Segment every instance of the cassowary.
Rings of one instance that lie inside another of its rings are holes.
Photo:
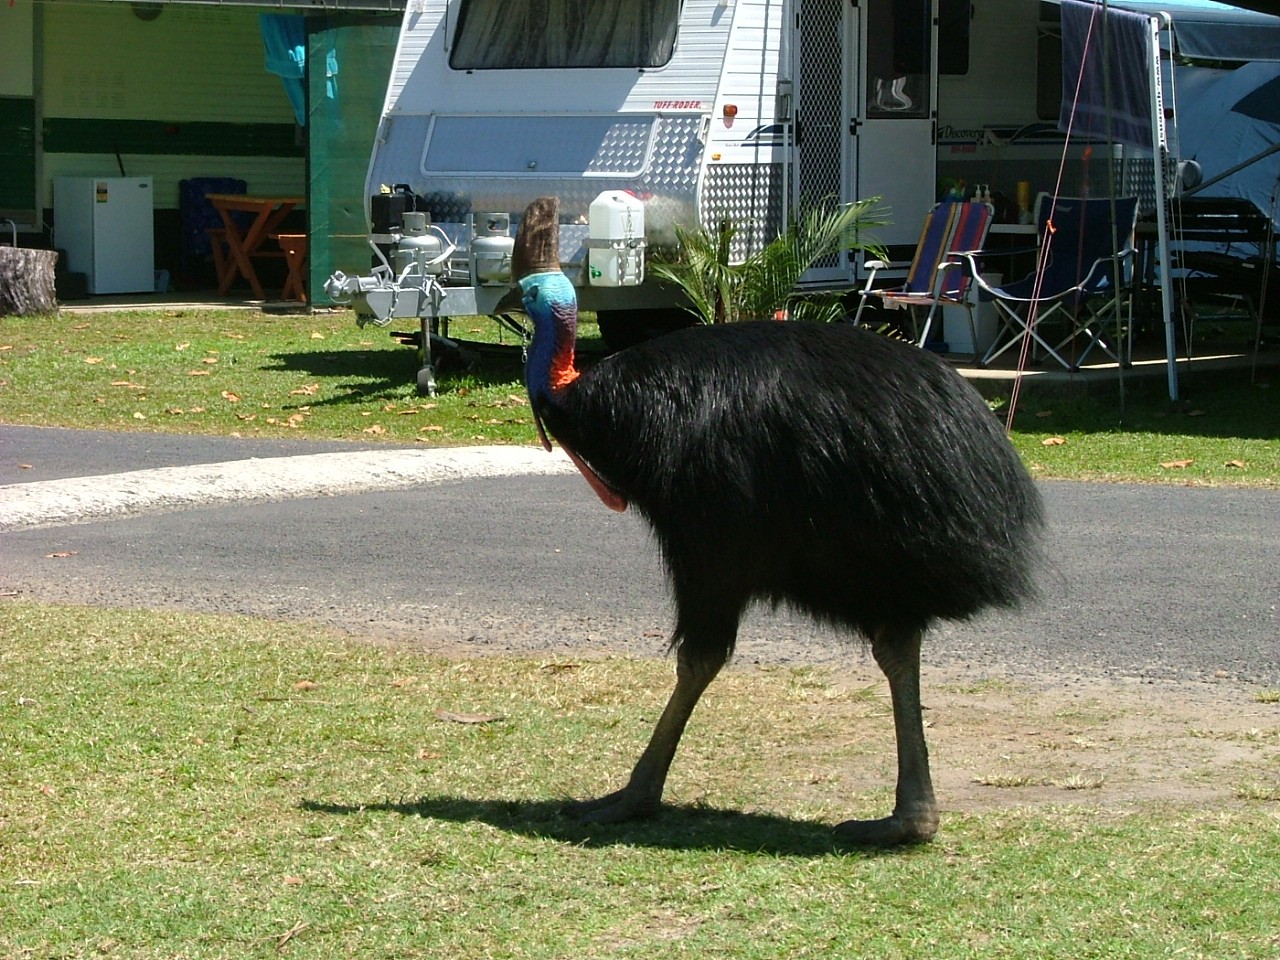
[[[822,622],[864,636],[889,682],[898,752],[897,803],[886,819],[844,822],[835,829],[845,841],[876,846],[928,841],[939,825],[920,708],[919,670],[922,635],[937,619],[965,619],[985,609],[1014,606],[1033,594],[1044,517],[1039,494],[984,401],[958,375],[929,353],[851,326],[769,321],[691,328],[631,347],[581,372],[575,366],[576,296],[558,264],[557,199],[541,198],[526,210],[516,241],[512,269],[534,329],[525,372],[531,406],[544,446],[558,440],[606,505],[621,510],[631,505],[649,522],[660,548],[674,596],[677,681],[672,695],[626,786],[599,799],[572,805],[570,811],[592,822],[615,822],[656,812],[677,745],[698,699],[732,653],[741,616],[752,603],[786,604]]]

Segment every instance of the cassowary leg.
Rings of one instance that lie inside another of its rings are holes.
[[[637,763],[625,788],[597,799],[572,804],[566,807],[566,812],[588,823],[614,823],[655,814],[658,810],[669,768],[686,725],[700,697],[723,666],[724,658],[694,656],[682,647],[677,655],[677,679],[675,688],[655,728],[648,745]]]
[[[837,837],[844,842],[868,846],[892,846],[897,844],[926,842],[932,839],[938,827],[938,812],[931,782],[920,695],[920,655],[922,631],[916,629],[882,628],[873,638],[872,649],[875,659],[889,681],[898,753],[898,774],[895,809],[890,817],[866,821],[851,820],[836,826]]]

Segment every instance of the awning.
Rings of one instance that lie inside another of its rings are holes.
[[[1113,0],[1108,5],[1113,8],[1132,11],[1152,16],[1168,14],[1173,23],[1173,31],[1178,53],[1190,59],[1239,62],[1264,61],[1280,62],[1280,16],[1263,13],[1234,4],[1207,0]]]

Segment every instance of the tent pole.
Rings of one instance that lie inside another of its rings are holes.
[[[1160,66],[1159,30],[1169,24],[1167,13],[1150,18],[1149,55],[1148,60],[1151,98],[1153,172],[1155,188],[1157,232],[1157,249],[1162,316],[1165,332],[1168,388],[1170,400],[1177,401],[1179,396],[1176,337],[1172,314],[1173,297],[1170,272],[1167,211],[1168,207],[1167,182],[1165,171],[1168,154],[1168,143],[1164,112],[1162,81]]]

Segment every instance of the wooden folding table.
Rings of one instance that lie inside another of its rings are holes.
[[[227,247],[226,258],[215,257],[218,275],[218,291],[221,296],[226,294],[237,276],[243,276],[249,283],[257,300],[266,299],[252,262],[253,257],[281,257],[284,253],[279,249],[261,250],[263,243],[277,230],[284,219],[293,209],[304,202],[303,197],[277,197],[225,194],[206,194],[207,198],[221,216],[225,230],[224,239]],[[233,215],[234,211],[252,213],[255,218],[244,231]],[[215,251],[219,238],[214,236]]]

